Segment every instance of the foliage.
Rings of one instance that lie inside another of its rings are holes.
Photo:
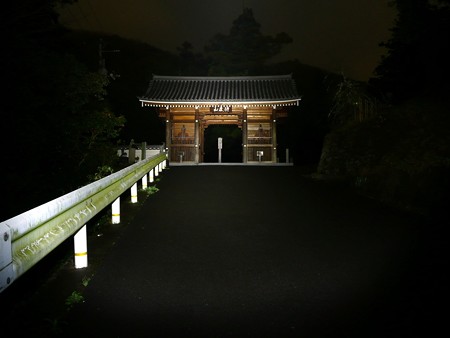
[[[367,85],[361,82],[355,81],[348,78],[343,74],[341,74],[341,79],[335,86],[329,87],[334,93],[333,100],[329,115],[331,123],[334,128],[343,126],[347,123],[353,123],[355,120],[360,122],[366,119],[371,118],[377,114],[379,104],[379,100],[368,92]]]
[[[99,165],[112,165],[116,154],[114,141],[125,121],[122,116],[117,116],[110,111],[103,97],[106,93],[107,79],[99,73],[90,72],[71,55],[64,55],[51,51],[41,50],[29,56],[27,64],[23,62],[12,67],[17,83],[7,89],[9,98],[4,102],[7,113],[13,117],[9,126],[20,144],[33,146],[33,150],[27,158],[17,158],[6,165],[11,173],[19,175],[24,169],[47,187],[59,187],[53,194],[61,194],[86,182],[87,175],[95,171]],[[14,159],[14,153],[15,149],[9,148],[6,153]],[[64,178],[68,176],[72,177],[70,183]],[[23,102],[19,106],[14,102]],[[28,100],[21,100],[24,96]]]
[[[96,173],[92,175],[88,175],[88,178],[90,182],[93,182],[109,175],[113,173],[114,171],[114,169],[112,167],[104,165],[105,166],[98,167]]]
[[[88,175],[93,173],[101,165],[113,166],[116,159],[116,141],[125,121],[124,117],[116,114],[111,110],[107,98],[107,88],[110,84],[110,79],[96,71],[91,71],[74,56],[65,50],[65,30],[58,25],[55,6],[69,1],[40,0],[36,1],[21,0],[7,3],[5,11],[0,16],[1,33],[4,38],[5,53],[0,54],[0,64],[2,68],[3,83],[7,84],[2,92],[1,115],[9,121],[1,125],[2,144],[5,145],[4,156],[8,159],[2,167],[7,175],[6,184],[3,188],[9,193],[11,204],[4,207],[10,213],[2,216],[8,217],[31,208],[74,189],[86,182]],[[15,194],[19,194],[21,203],[17,204]],[[13,139],[7,139],[5,135],[13,135]],[[28,194],[21,193],[26,189]]]
[[[82,285],[85,287],[87,287],[89,284],[91,280],[91,277],[84,276],[82,280]]]
[[[381,61],[375,71],[376,77],[369,81],[369,88],[375,88],[379,94],[374,96],[386,103],[378,113],[359,123],[351,122],[351,116],[361,108],[353,104],[356,98],[367,94],[366,88],[344,78],[338,86],[331,115],[345,117],[346,123],[340,123],[326,136],[320,162],[318,168],[318,173],[329,177],[341,178],[355,185],[360,192],[395,206],[432,216],[444,211],[449,201],[450,141],[448,130],[450,123],[448,115],[449,102],[447,92],[449,88],[450,30],[450,0],[395,0],[390,3],[396,7],[398,13],[390,40],[381,44],[387,48],[388,53]]]
[[[78,304],[84,302],[84,297],[81,293],[77,291],[73,291],[70,296],[66,299],[65,303],[68,309],[70,309],[76,304]]]
[[[448,99],[439,101],[426,98],[415,98],[385,109],[382,114],[361,123],[348,124],[327,135],[318,171],[322,175],[344,179],[354,183],[362,193],[397,206],[430,215],[439,210],[448,201],[450,161],[450,138],[448,131],[450,120],[447,111]]]
[[[342,124],[351,120],[353,117],[356,111],[358,103],[361,97],[365,95],[361,88],[361,84],[348,78],[342,73],[342,81],[338,84],[334,95],[333,102],[329,115],[330,119],[332,119],[335,124]]]
[[[244,75],[249,74],[256,68],[261,66],[268,60],[279,53],[284,45],[292,42],[291,36],[283,32],[277,34],[275,37],[262,35],[260,28],[260,24],[255,20],[252,9],[245,8],[242,14],[236,19],[235,19],[228,35],[218,34],[212,37],[205,47],[206,56],[209,61],[209,66],[208,75],[222,76],[225,75]]]
[[[193,46],[190,42],[186,41],[182,45],[182,46],[177,48],[179,60],[179,74],[189,76],[199,76],[207,74],[207,61],[202,53],[194,53]]]
[[[418,95],[434,93],[446,96],[449,86],[450,65],[448,61],[450,57],[450,12],[449,1],[445,0],[397,0],[391,1],[391,5],[395,6],[398,14],[394,26],[391,30],[391,38],[387,41],[380,44],[387,48],[388,52],[375,70],[376,77],[370,81],[392,97],[393,102],[398,102]]]
[[[145,93],[152,74],[178,75],[178,60],[177,56],[141,42],[126,39],[113,35],[79,31],[73,31],[65,33],[65,43],[64,50],[76,56],[79,61],[87,65],[89,70],[96,71],[98,67],[98,61],[97,57],[99,45],[99,39],[103,40],[104,48],[109,49],[120,50],[120,52],[105,54],[105,63],[108,73],[116,73],[121,76],[109,82],[105,99],[111,111],[118,115],[122,115],[127,119],[120,131],[119,139],[122,145],[128,145],[130,140],[145,141],[149,144],[161,144],[165,139],[165,125],[156,112],[155,108],[143,108],[137,97]]]
[[[159,191],[159,188],[156,187],[156,185],[152,185],[154,186],[150,186],[146,188],[146,193],[149,195],[151,195]]]

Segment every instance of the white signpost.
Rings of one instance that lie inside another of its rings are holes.
[[[218,162],[221,163],[221,157],[222,143],[222,139],[223,141],[222,137],[219,137],[218,140]]]
[[[264,153],[263,151],[257,151],[257,155],[259,159],[259,162],[261,162],[261,159]]]

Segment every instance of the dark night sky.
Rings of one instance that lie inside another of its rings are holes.
[[[289,34],[294,40],[290,45],[285,46],[278,59],[297,59],[301,62],[335,72],[342,72],[352,78],[365,81],[369,78],[385,51],[377,44],[388,39],[395,16],[395,10],[387,5],[388,0],[244,0],[166,0],[162,1],[150,0],[79,0],[78,3],[61,11],[61,22],[70,28],[104,32],[145,42],[164,50],[173,51],[185,41],[191,42],[196,50],[201,51],[205,43],[216,33],[228,33],[233,21],[241,14],[243,6],[252,8],[256,20],[261,24],[262,34],[273,35],[283,31]]]

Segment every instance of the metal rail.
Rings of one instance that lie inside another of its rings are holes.
[[[0,292],[4,291],[11,283],[22,275],[59,245],[72,236],[91,219],[105,208],[110,205],[123,193],[156,167],[166,163],[166,154],[162,153],[140,161],[108,176],[37,207],[0,223]]]

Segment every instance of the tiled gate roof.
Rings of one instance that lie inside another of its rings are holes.
[[[145,94],[139,98],[143,104],[157,106],[161,105],[182,104],[194,105],[195,104],[263,104],[290,105],[297,104],[300,99],[296,87],[295,83],[291,75],[261,76],[219,77],[193,77],[171,76],[160,76],[154,75]]]

